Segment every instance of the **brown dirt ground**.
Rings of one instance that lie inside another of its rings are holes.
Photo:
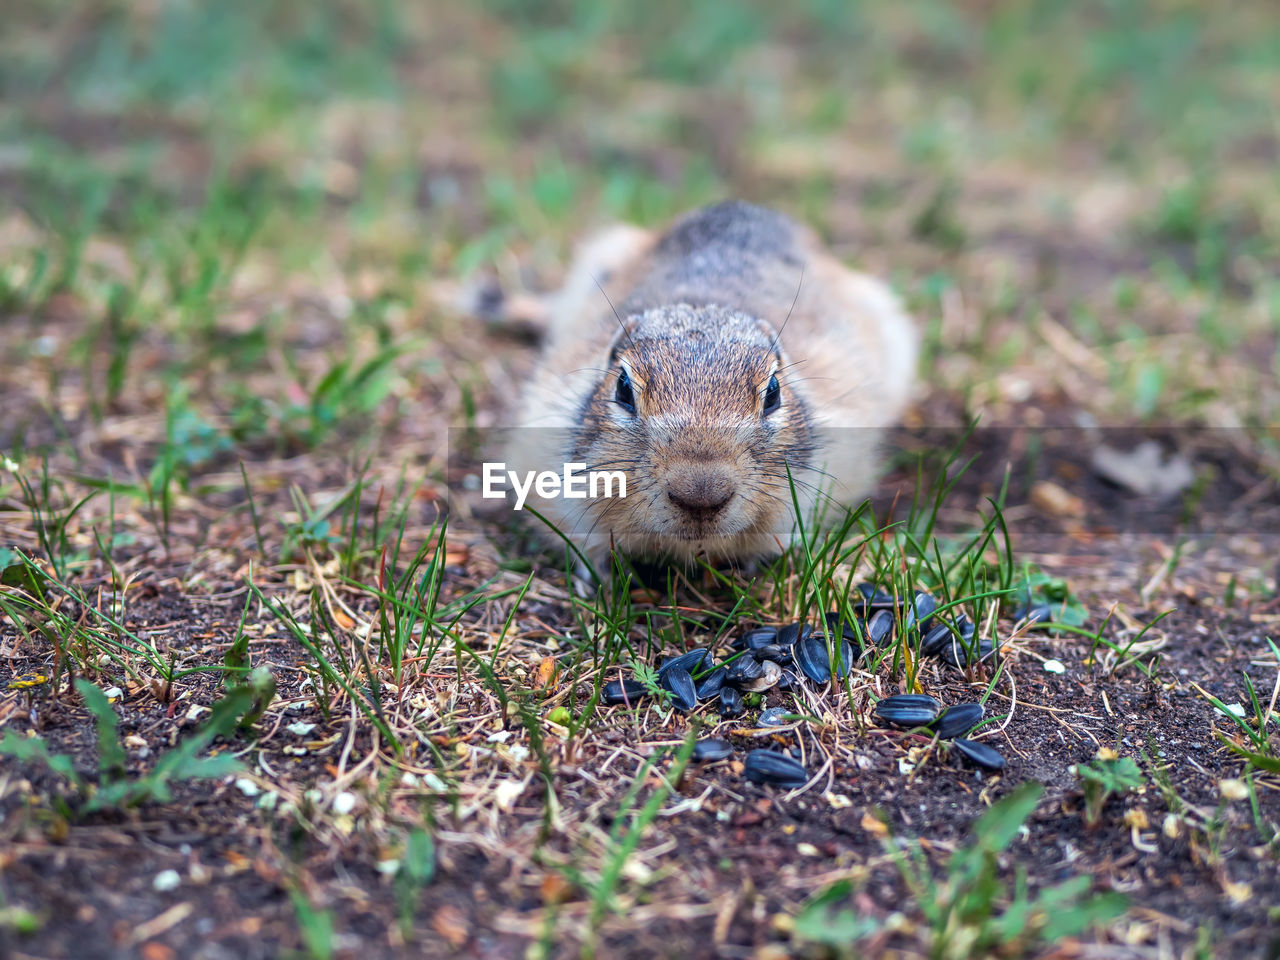
[[[690,770],[640,845],[619,912],[603,922],[599,956],[749,956],[791,951],[785,921],[813,891],[842,876],[859,879],[858,908],[887,922],[870,951],[916,950],[914,919],[897,915],[911,903],[875,815],[883,814],[894,834],[919,838],[936,865],[965,838],[967,827],[986,805],[1026,779],[1042,781],[1048,792],[1006,861],[1027,868],[1033,888],[1084,872],[1131,897],[1133,911],[1094,946],[1061,944],[1054,956],[1175,956],[1194,942],[1197,926],[1212,924],[1215,956],[1275,956],[1280,947],[1271,908],[1280,902],[1280,876],[1245,804],[1229,805],[1217,850],[1185,829],[1165,836],[1166,802],[1152,785],[1111,803],[1097,828],[1085,828],[1070,764],[1088,761],[1104,745],[1131,757],[1160,750],[1183,802],[1209,816],[1218,807],[1218,781],[1239,776],[1242,765],[1213,738],[1231,728],[1192,687],[1192,681],[1229,703],[1243,699],[1242,670],[1268,695],[1275,665],[1262,637],[1280,635],[1274,536],[1204,535],[1193,539],[1182,564],[1156,582],[1180,528],[1175,517],[1128,514],[1125,495],[1088,481],[1080,488],[1099,517],[1086,525],[1030,506],[1014,509],[1016,553],[1069,580],[1094,615],[1121,600],[1137,623],[1176,606],[1153,634],[1161,659],[1156,682],[1130,667],[1109,676],[1106,662],[1087,668],[1088,641],[1030,635],[1016,643],[990,704],[996,715],[1016,707],[991,740],[1009,757],[1003,776],[984,776],[955,757],[934,753],[909,777],[898,764],[923,739],[850,724],[753,736],[735,721],[716,729],[743,745],[769,741],[833,759],[825,779],[797,797],[745,782],[735,761]],[[413,822],[428,801],[426,789],[392,781],[381,809],[362,798],[357,827],[329,819],[308,832],[264,813],[231,782],[178,785],[173,803],[66,824],[40,800],[61,789],[55,777],[8,763],[0,779],[3,901],[35,910],[47,920],[33,938],[0,933],[0,954],[17,958],[272,957],[301,946],[288,889],[300,887],[335,912],[337,956],[513,956],[542,934],[552,912],[558,921],[555,955],[576,954],[590,908],[588,894],[555,866],[597,850],[619,801],[651,747],[683,738],[688,719],[644,709],[633,721],[615,707],[575,751],[548,733],[559,812],[547,829],[543,788],[530,763],[509,764],[525,786],[501,811],[480,786],[453,805],[432,804],[439,867],[416,907],[418,939],[406,944],[398,931],[395,891],[372,865],[384,856],[374,824]],[[228,744],[286,795],[358,770],[371,755],[368,729],[343,716],[327,723],[299,688],[304,651],[269,626],[254,636],[254,658],[275,665],[282,697],[257,739]],[[181,664],[218,662],[235,629],[243,601],[243,570],[229,561],[194,590],[180,588],[190,569],[151,550],[123,563],[135,571],[126,624],[160,638]],[[75,696],[45,693],[29,701],[14,692],[0,700],[0,715],[7,729],[33,729],[92,773],[92,729]],[[1237,529],[1274,530],[1275,486],[1225,444],[1211,455],[1229,481],[1213,487],[1200,506],[1204,517],[1247,512]],[[216,699],[215,681],[193,675],[167,703],[134,685],[119,705],[123,731],[157,747],[182,734],[190,705]],[[477,785],[503,718],[487,694],[469,682],[446,682],[471,718],[433,739],[464,757]],[[542,638],[570,625],[551,595],[523,606],[517,626],[528,647],[513,658],[536,664]],[[482,528],[457,531],[473,548],[446,572],[445,595],[460,595],[490,574]],[[947,703],[979,697],[988,677],[929,667],[923,685]],[[1004,472],[997,461],[966,474],[951,503],[977,506]],[[231,558],[244,549],[246,517],[214,528],[202,548]],[[1040,459],[1043,477],[1086,474],[1078,446],[1068,443]],[[0,679],[49,667],[49,651],[24,645],[0,666]],[[1261,819],[1280,822],[1280,780],[1256,776]],[[319,723],[305,756],[284,751],[299,740],[281,728],[294,719]],[[868,705],[835,692],[812,703],[846,719]],[[168,868],[184,877],[179,889],[159,893],[152,880]],[[1223,607],[1224,578],[1234,573],[1242,587],[1234,608]],[[481,608],[469,616],[480,632],[504,612]],[[288,594],[283,577],[258,574],[269,591]],[[1048,655],[1069,665],[1061,677],[1042,670]],[[430,765],[426,752],[402,760],[408,770]],[[1244,589],[1249,582],[1270,584],[1271,596]],[[1265,491],[1241,507],[1241,489]],[[889,690],[882,676],[859,689]],[[15,632],[5,623],[0,640],[12,645]],[[569,700],[585,698],[581,689],[558,692]],[[131,768],[146,766],[131,750]]]

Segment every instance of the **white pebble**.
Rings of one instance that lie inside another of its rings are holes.
[[[181,882],[181,878],[178,872],[172,869],[166,869],[157,874],[153,881],[153,887],[156,891],[163,892],[171,891],[179,887]]]
[[[1222,799],[1230,801],[1247,799],[1249,795],[1249,791],[1248,787],[1244,781],[1236,779],[1224,779],[1218,783],[1220,795]]]
[[[1042,665],[1045,672],[1056,674],[1061,674],[1065,673],[1066,667],[1062,662],[1056,659],[1049,659],[1044,661]]]

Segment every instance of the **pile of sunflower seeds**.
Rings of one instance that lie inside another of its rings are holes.
[[[820,687],[847,676],[864,652],[889,645],[896,635],[907,638],[922,657],[936,657],[957,668],[997,656],[998,650],[988,637],[975,640],[975,624],[962,614],[947,619],[938,613],[939,602],[925,591],[902,601],[866,582],[857,588],[860,595],[853,608],[856,620],[850,623],[835,612],[826,615],[817,631],[809,622],[751,629],[733,641],[734,654],[718,664],[710,649],[698,648],[664,660],[658,668],[658,682],[676,709],[690,713],[702,703],[715,700],[721,718],[735,718],[747,712],[742,695],[776,688],[785,691],[806,682]],[[963,757],[985,770],[1001,770],[1005,759],[988,745],[963,737],[983,718],[983,707],[976,703],[957,704],[944,710],[940,702],[926,695],[910,694],[887,697],[878,701],[872,715],[883,724],[906,729],[920,729],[952,744]],[[798,761],[778,751],[756,749],[747,753],[744,772],[750,781],[792,788],[806,784],[809,775]],[[617,679],[605,684],[600,697],[605,704],[633,704],[651,695],[650,689],[638,679]],[[734,747],[726,740],[711,737],[696,744],[694,762],[713,762],[731,757]],[[784,722],[784,708],[763,711],[758,721],[762,727]]]

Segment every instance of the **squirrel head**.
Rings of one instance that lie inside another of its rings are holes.
[[[640,541],[702,543],[784,528],[792,507],[791,480],[807,467],[813,452],[813,432],[804,401],[772,326],[763,320],[720,306],[678,304],[651,309],[626,319],[611,345],[606,365],[585,405],[573,455],[598,470],[623,470],[627,476],[626,500],[603,501],[596,505],[611,530]]]

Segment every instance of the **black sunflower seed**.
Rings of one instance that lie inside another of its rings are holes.
[[[922,591],[916,593],[912,603],[908,604],[904,622],[905,629],[909,630],[916,625],[923,632],[928,630],[931,623],[932,615],[939,605],[937,600],[929,594]]]
[[[962,738],[951,741],[964,757],[973,763],[988,770],[995,771],[1002,770],[1006,764],[1005,758],[994,749],[981,742]]]
[[[835,671],[837,678],[842,679],[848,675],[856,659],[854,646],[847,641],[841,640],[838,647],[839,654],[835,663]]]
[[[734,749],[731,743],[726,740],[718,738],[707,738],[696,742],[691,755],[692,762],[711,762],[724,759],[732,755]]]
[[[789,657],[788,648],[775,644],[766,644],[749,651],[754,658],[762,662],[766,660],[770,660],[776,662],[780,662]]]
[[[897,604],[893,596],[869,583],[860,583],[856,588],[860,597],[859,601],[855,605],[859,612],[864,613],[870,610],[885,609],[895,609]]]
[[[742,695],[737,689],[731,686],[723,686],[719,694],[719,713],[722,718],[730,718],[742,715],[745,711]]]
[[[664,674],[660,675],[660,683],[662,687],[671,693],[672,704],[678,709],[684,712],[689,712],[697,708],[697,695],[694,683],[688,670],[678,666],[672,666]]]
[[[749,692],[763,692],[777,685],[782,678],[782,668],[775,662],[768,660],[760,661],[762,669],[762,675],[758,679],[740,684],[740,689]]]
[[[883,722],[899,727],[910,728],[927,725],[937,718],[940,708],[938,701],[928,695],[916,694],[891,695],[877,702],[874,709],[875,716]]]
[[[827,635],[839,635],[844,639],[855,643],[859,641],[858,633],[852,623],[848,620],[843,618],[838,611],[833,611],[826,614],[824,619]]]
[[[787,723],[786,717],[791,713],[786,707],[776,706],[762,711],[758,719],[758,725],[762,727],[767,726],[781,726]]]
[[[776,643],[778,630],[772,627],[761,627],[749,631],[740,638],[740,643],[746,650],[754,650],[762,646]]]
[[[714,669],[698,682],[696,692],[699,700],[707,700],[715,698],[719,693],[724,684],[728,669],[722,666]]]
[[[913,694],[895,694],[883,698],[878,702],[906,706],[927,706],[940,707],[939,703],[932,695],[912,693]]]
[[[895,620],[894,610],[888,609],[881,609],[874,612],[865,624],[864,631],[867,643],[872,646],[882,646],[892,634]]]
[[[754,783],[769,784],[790,789],[801,787],[808,781],[808,774],[800,763],[780,753],[765,749],[756,749],[749,752],[744,762],[744,775]]]
[[[761,662],[749,655],[740,655],[726,665],[726,683],[735,684],[748,683],[759,679],[764,673],[764,668]]]
[[[704,648],[697,648],[680,655],[664,660],[658,670],[660,680],[667,671],[674,668],[681,668],[691,673],[701,670],[703,664],[710,656],[710,651]]]
[[[609,706],[624,703],[634,704],[639,700],[650,695],[648,688],[638,680],[630,679],[608,681],[601,689],[601,701]]]
[[[797,666],[813,684],[823,685],[830,681],[831,671],[826,642],[813,636],[797,643],[793,649]]]
[[[976,703],[961,703],[953,706],[944,711],[930,726],[941,739],[950,739],[961,736],[969,731],[982,719],[984,711],[983,705]]]
[[[1054,620],[1055,604],[1039,604],[1037,605],[1020,607],[1015,613],[1015,620],[1024,620],[1030,625]]]
[[[783,627],[779,629],[776,641],[780,646],[787,646],[809,636],[813,631],[812,626],[806,623],[798,622]]]
[[[946,623],[937,623],[923,636],[919,651],[922,656],[931,656],[936,654],[954,637],[950,628]]]
[[[993,652],[994,648],[992,640],[986,637],[976,640],[971,638],[964,642],[957,641],[953,636],[934,654],[954,667],[963,667],[988,658]]]

